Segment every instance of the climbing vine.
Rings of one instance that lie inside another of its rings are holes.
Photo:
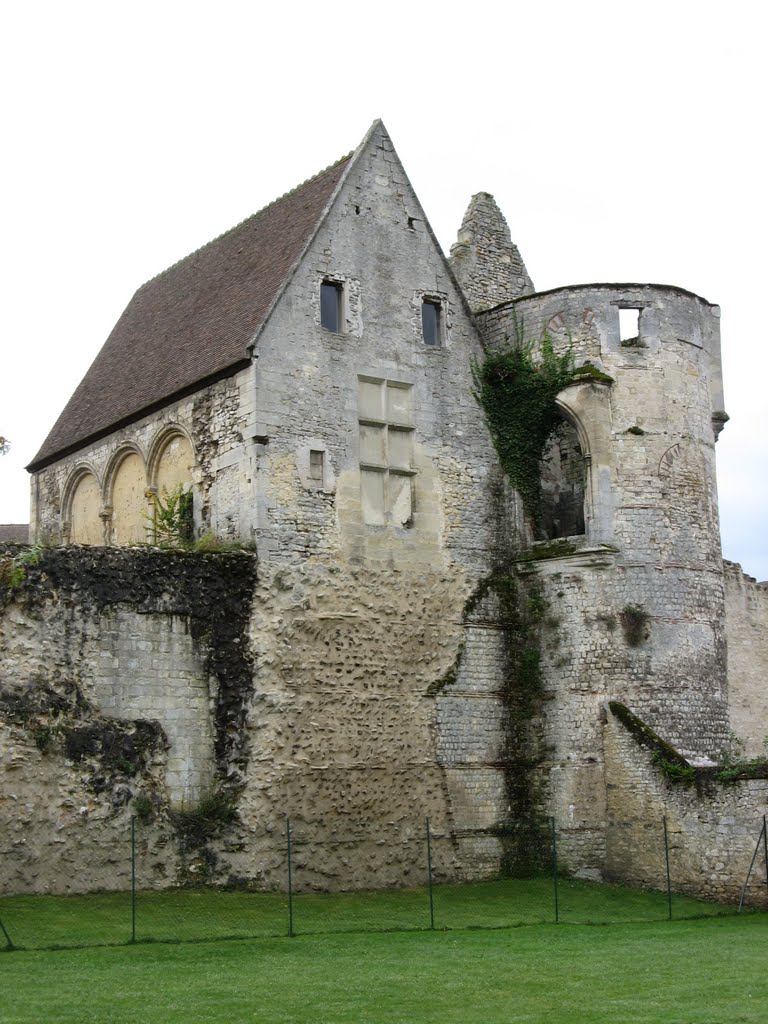
[[[555,354],[550,336],[546,334],[540,346],[536,346],[538,358],[534,360],[534,345],[521,343],[508,351],[490,353],[483,362],[474,361],[472,369],[476,397],[483,410],[503,468],[520,496],[525,510],[537,522],[541,508],[540,465],[548,439],[561,420],[555,402],[557,394],[576,379],[571,350],[561,355]]]

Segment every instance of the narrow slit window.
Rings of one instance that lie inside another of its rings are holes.
[[[438,301],[426,299],[422,303],[422,329],[424,344],[432,346],[439,346],[441,343],[442,314],[441,305]]]
[[[325,281],[321,282],[320,302],[320,311],[321,325],[324,329],[334,333],[340,333],[342,306],[342,286],[338,282]]]
[[[624,344],[629,343],[637,343],[639,339],[640,308],[628,308],[619,308],[620,343]]]

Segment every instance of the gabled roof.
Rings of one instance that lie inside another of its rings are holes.
[[[245,366],[250,358],[248,350],[293,268],[310,241],[350,161],[349,155],[140,287],[27,469],[36,471],[124,425]]]

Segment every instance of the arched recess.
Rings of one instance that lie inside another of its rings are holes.
[[[102,509],[101,488],[93,471],[89,468],[79,467],[73,474],[67,486],[63,504],[65,533],[69,542],[75,544],[104,545],[104,524],[100,513]]]
[[[127,448],[120,451],[112,460],[108,477],[109,483],[109,502],[112,514],[111,529],[112,544],[125,545],[144,542],[147,537],[147,501],[146,497],[147,483],[144,460],[140,452],[133,448]]]
[[[178,517],[174,522],[172,527],[173,537],[160,535],[155,536],[156,541],[190,541],[194,538],[193,475],[195,457],[192,445],[187,435],[178,428],[167,428],[154,441],[149,463],[149,475],[150,487],[158,502],[165,506],[169,497],[179,490],[183,493],[183,499],[177,506]]]
[[[585,379],[570,385],[559,394],[557,400],[558,409],[576,428],[582,452],[585,474],[585,534],[590,545],[615,543],[616,499],[614,491],[614,476],[616,471],[615,450],[611,403],[612,383]]]
[[[165,431],[155,440],[149,462],[149,471],[148,475],[150,484],[161,499],[165,492],[171,493],[180,486],[184,491],[192,489],[192,475],[195,462],[195,457],[191,442],[185,433],[178,429],[174,428]]]
[[[558,538],[584,535],[586,531],[585,501],[588,487],[587,473],[588,465],[581,431],[559,402],[559,422],[548,441],[541,464],[541,487],[542,503],[539,527],[540,539],[550,540]]]

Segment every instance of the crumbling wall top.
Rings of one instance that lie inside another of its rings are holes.
[[[502,213],[491,194],[482,192],[472,197],[458,234],[457,241],[451,248],[450,263],[473,311],[479,311],[534,292],[534,287],[518,249],[511,239],[510,230]]]

